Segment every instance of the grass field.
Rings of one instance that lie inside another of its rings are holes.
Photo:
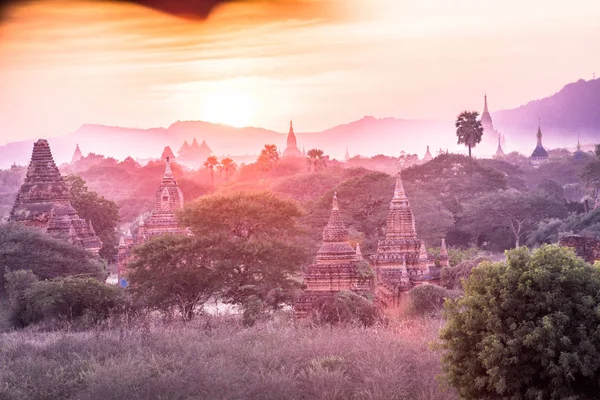
[[[440,372],[440,355],[431,349],[430,343],[436,340],[442,320],[433,318],[410,318],[393,323],[385,327],[365,328],[350,327],[342,328],[297,326],[284,315],[271,321],[261,323],[249,328],[242,327],[236,319],[222,317],[200,318],[188,324],[137,322],[131,326],[81,332],[43,332],[23,331],[0,334],[0,398],[48,400],[67,399],[128,399],[410,399],[457,399],[455,392],[442,386],[436,377]]]

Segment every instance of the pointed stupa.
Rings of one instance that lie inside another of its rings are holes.
[[[83,156],[83,155],[78,145],[79,144],[76,144],[76,148],[73,155],[71,162],[72,165],[84,157]]]
[[[531,157],[531,161],[533,165],[538,165],[548,160],[549,156],[547,152],[544,148],[542,142],[542,134],[540,121],[538,119],[538,130],[536,134],[537,142],[536,147],[532,153]]]
[[[171,169],[170,162],[168,158],[165,163],[165,171],[159,187],[156,193],[154,206],[149,217],[144,222],[139,224],[140,228],[138,232],[139,236],[150,237],[168,233],[183,234],[185,230],[179,227],[175,214],[178,210],[182,208],[184,203],[183,193],[179,187]]]
[[[286,148],[283,153],[283,157],[300,157],[303,155],[298,148],[297,144],[297,140],[293,128],[293,124],[291,120],[288,134],[287,139],[287,144]]]
[[[304,281],[307,287],[294,306],[296,316],[301,317],[306,316],[315,306],[319,306],[320,301],[329,298],[340,291],[347,290],[362,293],[368,292],[371,288],[372,278],[359,269],[362,263],[359,263],[360,247],[354,250],[348,241],[348,231],[343,222],[338,203],[337,194],[333,195],[331,213],[328,222],[323,231],[323,242],[316,256],[316,263],[307,267],[304,274]]]
[[[573,158],[576,160],[583,160],[585,157],[583,151],[581,150],[581,146],[579,137],[579,133],[577,143],[576,150],[573,154]]]
[[[349,150],[348,152],[348,147],[346,147],[345,157],[345,161],[347,161],[350,159]]]
[[[423,161],[426,162],[433,160],[433,157],[430,151],[429,145],[427,145],[426,150],[426,152],[423,158]]]
[[[502,148],[501,143],[502,136],[499,133],[498,136],[498,146],[495,155],[497,157],[504,157],[505,155],[505,154]]]
[[[41,139],[34,143],[31,159],[24,182],[17,194],[13,207],[10,214],[9,220],[21,223],[28,226],[34,226],[45,230],[52,235],[59,237],[68,237],[71,242],[84,248],[94,254],[98,254],[102,244],[93,231],[90,231],[88,223],[80,218],[70,201],[70,191],[66,184],[63,180],[55,163],[47,140]]]
[[[491,116],[488,109],[487,94],[484,94],[484,108],[483,112],[481,116],[481,123],[483,127],[484,130],[484,134],[494,134],[495,132],[493,125]]]
[[[416,232],[414,218],[403,185],[401,174],[401,170],[399,170],[396,177],[396,182],[393,196],[390,205],[390,209],[387,220],[386,229],[386,239],[390,240],[399,239],[416,239]]]
[[[193,149],[196,149],[200,147],[197,141],[196,137],[194,137],[192,143],[190,147]]]
[[[161,155],[161,160],[164,161],[168,159],[172,160],[175,159],[175,155],[174,154],[169,146],[166,146],[163,151]]]
[[[188,154],[190,150],[190,146],[186,139],[178,151],[178,153],[180,156],[184,156]]]

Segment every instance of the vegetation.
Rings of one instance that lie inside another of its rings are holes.
[[[0,277],[0,295],[4,289],[4,272],[9,272],[21,270],[30,270],[40,279],[44,280],[73,275],[95,277],[100,278],[105,276],[102,265],[83,249],[62,240],[53,238],[40,230],[26,227],[16,223],[5,223],[0,225],[0,265],[4,270]]]
[[[63,399],[112,399],[116,400],[216,398],[227,399],[346,399],[357,398],[384,399],[451,400],[458,398],[453,390],[443,387],[435,378],[440,371],[439,354],[429,350],[429,342],[435,338],[442,321],[435,319],[416,319],[389,326],[370,329],[318,327],[306,328],[294,326],[283,318],[259,324],[251,328],[241,328],[237,321],[219,317],[199,319],[185,325],[158,325],[150,321],[131,326],[126,330],[115,330],[52,334],[19,333],[0,335],[0,398],[48,400]]]
[[[327,297],[323,297],[315,307],[312,317],[313,321],[319,324],[325,323],[326,324],[340,325],[357,324],[364,326],[371,326],[382,319],[381,311],[380,307],[372,301],[363,296],[350,291],[340,291],[334,295]]]
[[[421,314],[439,313],[443,308],[444,303],[447,298],[452,298],[455,294],[440,286],[436,285],[424,284],[426,285],[421,285],[414,288],[409,292],[410,304],[411,309],[414,313]]]
[[[458,138],[458,144],[464,144],[468,149],[469,158],[471,156],[471,149],[481,142],[483,133],[483,127],[481,123],[478,119],[479,114],[475,111],[463,111],[457,118],[455,125],[457,129],[456,133]]]
[[[441,333],[442,348],[446,350],[443,368],[447,379],[465,399],[498,398],[595,399],[600,389],[600,341],[598,305],[600,301],[600,270],[587,264],[569,249],[553,246],[543,246],[532,254],[524,247],[507,252],[507,263],[484,263],[472,270],[471,277],[464,283],[465,295],[457,300],[447,302],[447,324]]]

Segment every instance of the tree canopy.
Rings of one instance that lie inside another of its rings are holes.
[[[600,303],[600,269],[591,266],[575,255],[572,250],[553,245],[545,245],[531,254],[525,247],[508,251],[506,264],[485,262],[473,269],[470,277],[464,281],[465,295],[455,300],[446,302],[447,325],[440,334],[442,348],[446,350],[443,360],[443,369],[450,384],[457,388],[462,398],[469,399],[497,398],[508,399],[596,399],[600,390],[600,315],[597,308]]]
[[[484,129],[480,121],[477,119],[479,115],[477,111],[463,111],[457,118],[455,125],[457,129],[456,133],[458,138],[458,144],[463,144],[468,147],[468,152],[470,158],[471,156],[471,149],[481,142]]]

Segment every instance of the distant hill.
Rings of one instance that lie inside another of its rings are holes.
[[[492,112],[494,126],[501,132],[505,134],[508,140],[519,141],[531,141],[535,146],[535,137],[539,117],[544,138],[544,143],[551,147],[574,147],[579,133],[582,143],[589,143],[600,142],[600,79],[586,81],[582,80],[565,85],[558,93],[542,99],[532,101],[515,109]]]
[[[285,131],[277,132],[255,127],[237,128],[200,121],[177,121],[167,128],[140,129],[94,125],[84,125],[74,132],[60,137],[49,139],[55,158],[59,163],[70,161],[77,142],[84,154],[93,153],[107,155],[121,160],[129,156],[140,159],[158,158],[165,146],[170,146],[175,155],[185,139],[191,142],[195,136],[199,143],[204,139],[216,155],[247,156],[243,159],[251,159],[258,154],[265,144],[275,144],[282,150],[286,145],[287,123]],[[574,148],[579,133],[582,144],[600,143],[600,79],[586,81],[582,80],[567,85],[557,93],[544,99],[532,101],[515,109],[492,112],[494,126],[506,136],[508,151],[518,150],[526,153],[535,147],[535,136],[539,116],[544,137],[544,143],[547,148],[564,147]],[[464,147],[457,146],[453,121],[397,119],[368,117],[319,132],[296,132],[300,149],[319,148],[334,158],[343,159],[347,147],[351,157],[358,154],[368,156],[383,154],[390,156],[398,155],[401,150],[423,156],[428,144],[434,157],[440,149],[464,152]],[[14,162],[21,164],[28,163],[34,139],[0,146],[0,168],[6,168]],[[484,142],[474,150],[477,157],[488,156],[495,152],[497,144],[496,138],[484,137]],[[450,105],[457,108],[457,113],[462,110],[459,105]]]

